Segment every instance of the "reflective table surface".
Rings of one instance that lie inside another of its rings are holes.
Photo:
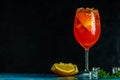
[[[110,79],[104,79],[100,78],[96,79],[92,79],[83,77],[78,76],[80,75],[73,76],[63,77],[53,74],[33,74],[27,73],[29,74],[25,74],[19,73],[21,74],[16,73],[18,74],[12,73],[7,73],[9,74],[4,73],[0,73],[0,80],[120,80],[120,78]]]

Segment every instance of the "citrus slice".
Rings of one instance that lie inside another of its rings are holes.
[[[77,65],[75,65],[71,63],[63,63],[59,62],[61,63],[54,63],[51,68],[52,71],[57,74],[63,76],[67,76],[74,75],[78,73],[78,70]]]
[[[78,73],[79,71],[77,65],[74,64],[75,71],[70,75],[74,75]]]
[[[92,25],[94,28],[95,22],[94,10],[90,8],[85,8],[87,9],[82,8],[78,8],[76,14],[78,19],[83,26],[89,31],[91,31],[91,29]]]

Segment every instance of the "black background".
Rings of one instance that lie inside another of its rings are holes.
[[[48,0],[35,0],[31,1],[29,0],[23,1],[9,0],[11,1],[2,0],[0,3],[0,72],[15,72],[19,73],[23,72],[36,73],[51,73],[50,67],[54,64],[52,63],[61,62],[69,63],[70,62],[78,65],[80,71],[85,69],[84,68],[84,50],[75,40],[73,33],[73,25],[75,12],[76,8],[81,7],[88,7],[95,8],[99,9],[101,20],[101,26],[102,30],[100,39],[99,40],[90,50],[90,56],[89,54],[90,62],[90,69],[95,66],[97,66],[109,71],[111,71],[111,68],[115,66],[120,66],[120,36],[119,38],[120,32],[120,9],[119,0],[113,0],[115,1],[109,0],[58,0],[54,1]]]

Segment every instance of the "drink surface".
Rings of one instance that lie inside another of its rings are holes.
[[[78,8],[76,12],[76,13],[74,21],[74,34],[75,38],[77,41],[83,48],[88,49],[90,48],[96,43],[100,36],[101,31],[100,24],[100,19],[98,10],[96,10],[88,8],[84,9],[85,8]]]

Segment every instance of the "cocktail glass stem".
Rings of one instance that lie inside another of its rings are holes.
[[[85,70],[84,70],[86,73],[89,72],[89,49],[85,49]]]

